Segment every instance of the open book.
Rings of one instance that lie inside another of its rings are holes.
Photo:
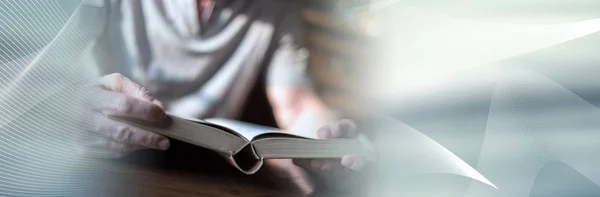
[[[358,140],[352,139],[335,139],[321,140],[279,132],[277,129],[243,122],[225,119],[206,119],[202,120],[189,118],[185,118],[169,115],[172,121],[168,124],[162,124],[150,123],[133,119],[120,117],[111,117],[135,126],[141,128],[175,139],[208,149],[212,150],[224,156],[234,167],[247,174],[253,174],[259,170],[263,163],[263,159],[276,158],[339,158],[348,155],[361,155],[366,153],[362,143]]]

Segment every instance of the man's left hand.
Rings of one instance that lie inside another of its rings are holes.
[[[335,186],[348,187],[357,186],[360,178],[365,178],[364,173],[368,172],[373,164],[364,157],[353,155],[348,155],[338,159],[277,159],[267,160],[266,162],[275,172],[281,178],[288,179],[304,194],[308,195],[312,194],[315,190],[317,183],[322,183],[327,186]],[[345,119],[332,122],[322,127],[317,132],[318,139],[343,138],[355,138],[358,134],[356,130],[356,126],[353,121]]]

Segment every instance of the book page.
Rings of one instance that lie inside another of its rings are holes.
[[[223,126],[233,130],[248,140],[251,140],[257,136],[262,134],[271,133],[280,133],[280,130],[278,128],[274,128],[245,122],[227,119],[219,118],[211,118],[209,119],[205,119],[205,121]]]

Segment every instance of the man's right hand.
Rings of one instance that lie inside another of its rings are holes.
[[[166,114],[164,105],[153,96],[144,88],[120,74],[111,74],[105,76],[100,79],[99,83],[91,87],[91,92],[87,91],[85,96],[84,105],[84,115],[81,120],[87,129],[82,141],[83,144],[81,152],[86,156],[95,157],[110,158],[121,157],[133,151],[141,149],[152,149],[165,150],[169,148],[170,144],[169,140],[165,137],[158,134],[111,119],[106,116],[111,115],[123,116],[148,121],[152,121],[156,122],[167,121],[168,117]]]

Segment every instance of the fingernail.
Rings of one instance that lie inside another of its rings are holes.
[[[343,158],[342,158],[341,162],[343,166],[350,168],[353,164],[354,166],[355,159],[351,157],[345,157]]]
[[[166,109],[163,103],[160,101],[156,99],[155,99],[151,102],[154,104],[158,105],[161,109],[166,110]]]
[[[170,147],[170,143],[168,139],[164,139],[160,141],[159,144],[159,148],[162,150],[166,150]]]
[[[317,136],[322,139],[327,139],[331,137],[331,133],[330,129],[324,128],[322,128],[317,131]]]
[[[365,162],[363,158],[355,156],[347,156],[342,158],[341,162],[344,167],[357,171],[360,171],[365,166]]]

